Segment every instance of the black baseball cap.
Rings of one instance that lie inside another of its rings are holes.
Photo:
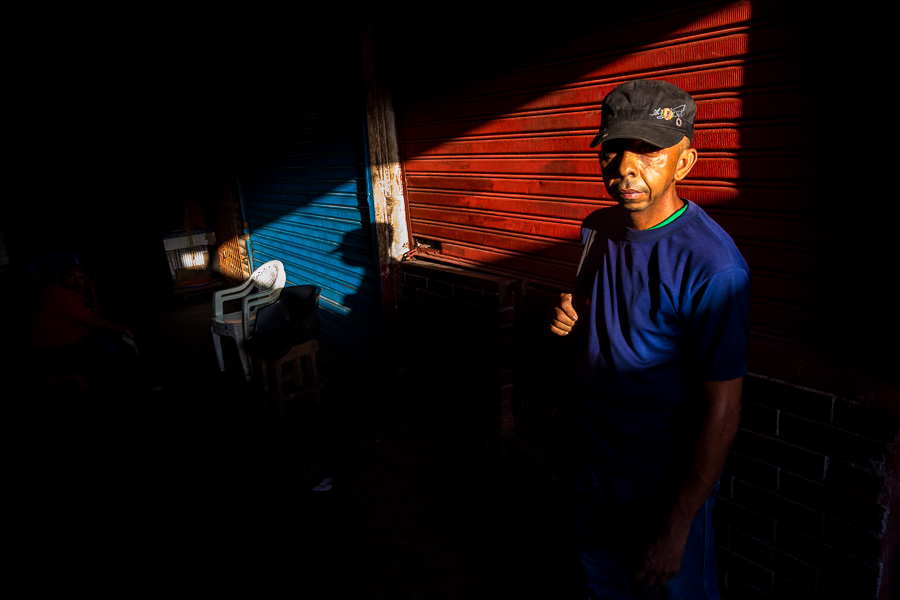
[[[685,136],[692,141],[696,106],[692,96],[677,86],[666,81],[648,80],[634,80],[619,85],[603,98],[600,130],[589,146],[592,148],[614,139],[638,139],[659,147],[668,148],[680,142]]]

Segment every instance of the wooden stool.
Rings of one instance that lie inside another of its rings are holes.
[[[316,402],[320,403],[319,391],[321,387],[318,377],[316,361],[316,353],[318,349],[317,340],[313,339],[293,347],[282,357],[274,361],[258,360],[264,391],[270,392],[270,378],[274,378],[274,394],[279,402],[279,412],[283,414],[286,402],[300,396],[311,393],[315,395]],[[285,384],[293,382],[294,391],[286,392]]]

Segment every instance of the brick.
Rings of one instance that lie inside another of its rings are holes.
[[[403,281],[404,287],[424,289],[427,287],[427,279],[423,277],[409,273],[403,273],[402,281]]]
[[[875,585],[867,586],[868,590],[860,588],[839,580],[824,573],[817,589],[818,598],[838,600],[876,600],[876,593],[874,590]]]
[[[772,465],[811,477],[824,478],[826,467],[826,456],[787,442],[741,429],[736,437],[733,447],[734,451]]]
[[[733,488],[733,499],[735,503],[777,521],[776,538],[777,540],[777,531],[783,523],[789,524],[796,529],[813,536],[822,536],[823,518],[822,513],[792,501],[777,494],[752,485],[736,478]]]
[[[453,292],[454,298],[470,304],[485,305],[484,296],[484,292],[460,285],[455,285],[453,288]]]
[[[503,294],[491,291],[482,291],[482,299],[479,305],[493,310],[497,310],[502,307],[503,303],[502,300],[506,297]]]
[[[773,596],[739,579],[732,578],[727,596],[728,600],[772,600]]]
[[[408,285],[404,284],[401,289],[401,294],[404,301],[417,298],[418,288],[417,286]]]
[[[830,461],[825,481],[831,488],[837,489],[860,498],[874,502],[878,501],[885,484],[884,474],[877,474],[848,462],[836,460]]]
[[[427,288],[429,292],[440,295],[451,297],[453,297],[453,286],[449,283],[430,278],[427,282]]]
[[[558,305],[560,296],[560,292],[555,290],[551,291],[536,287],[528,286],[525,288],[524,303],[525,309],[542,317],[547,314],[551,307]]]
[[[732,537],[732,544],[730,549],[737,554],[771,571],[776,575],[792,582],[797,585],[811,590],[815,589],[818,575],[817,569],[788,555],[751,535],[740,532],[735,532]]]
[[[771,436],[777,436],[778,418],[778,409],[751,402],[746,401],[742,403],[741,419],[740,423],[743,428],[753,432]]]
[[[775,491],[778,487],[779,467],[755,459],[733,450],[729,454],[726,468],[728,473],[749,482],[767,489]]]
[[[743,394],[744,398],[753,402],[781,410],[788,413],[806,418],[823,422],[831,422],[833,400],[831,396],[790,386],[790,385],[763,379],[757,377],[749,376],[744,379]]]
[[[478,304],[485,308],[493,310],[499,310],[508,307],[515,307],[514,297],[513,295],[505,294],[499,294],[484,292],[482,295],[482,301]],[[509,301],[511,297],[513,301]]]
[[[900,416],[888,414],[883,411],[877,411],[861,405],[838,398],[835,402],[833,420],[834,425],[841,428],[887,444],[893,442],[900,431]]]
[[[823,573],[827,572],[840,581],[864,589],[870,585],[873,590],[878,574],[877,568],[863,563],[857,560],[853,556],[787,526],[783,527],[779,524],[776,536],[776,548],[800,561],[816,567]]]
[[[773,576],[772,572],[727,549],[722,549],[717,555],[717,564],[728,573],[728,580],[729,598],[735,597],[735,587],[739,582],[743,582],[763,592],[771,592]]]
[[[425,289],[420,289],[418,292],[417,298],[423,306],[448,308],[452,307],[452,300],[444,296],[436,294]]]
[[[826,516],[824,524],[824,541],[836,547],[850,549],[855,557],[865,564],[876,565],[881,558],[882,543],[880,536],[837,519]]]
[[[774,597],[779,600],[818,600],[819,597],[815,594],[815,586],[809,588],[798,585],[786,579],[781,577],[776,573],[773,592]]]
[[[775,539],[776,522],[774,518],[759,513],[726,499],[719,498],[714,506],[713,515],[734,530],[750,533],[762,541],[773,544]]]
[[[867,466],[884,461],[887,448],[885,444],[826,424],[786,414],[781,416],[780,423],[780,437],[786,441],[817,451],[823,452],[834,458],[839,458],[850,461],[858,465]]]
[[[782,473],[779,492],[785,497],[833,517],[840,519],[857,526],[876,533],[880,533],[883,526],[885,508],[873,502],[868,502],[851,494],[836,490],[829,486],[787,472]]]

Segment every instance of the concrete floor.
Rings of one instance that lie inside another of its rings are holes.
[[[489,461],[434,422],[406,414],[387,420],[326,379],[321,404],[298,400],[285,420],[275,418],[268,398],[259,388],[241,381],[236,368],[223,375],[217,367],[208,329],[210,310],[207,298],[174,302],[137,330],[142,372],[127,388],[103,395],[60,388],[35,392],[9,422],[16,443],[11,462],[18,478],[12,522],[18,549],[13,567],[36,593],[61,590],[120,596],[143,592],[264,597],[289,593],[302,598],[425,599],[581,598],[568,544],[562,499],[557,490],[508,462]],[[330,491],[312,490],[326,477],[333,478]],[[237,367],[236,353],[226,352],[226,363]]]

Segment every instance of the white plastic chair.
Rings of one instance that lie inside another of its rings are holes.
[[[249,381],[252,375],[252,370],[249,358],[244,349],[244,341],[249,338],[255,324],[256,312],[260,307],[276,301],[285,285],[286,275],[282,261],[274,260],[264,264],[254,271],[250,278],[239,286],[215,292],[213,299],[214,311],[211,329],[220,371],[225,371],[221,342],[221,336],[232,337],[236,342],[245,377]],[[224,313],[223,306],[226,301],[241,299],[242,307],[241,312]]]

